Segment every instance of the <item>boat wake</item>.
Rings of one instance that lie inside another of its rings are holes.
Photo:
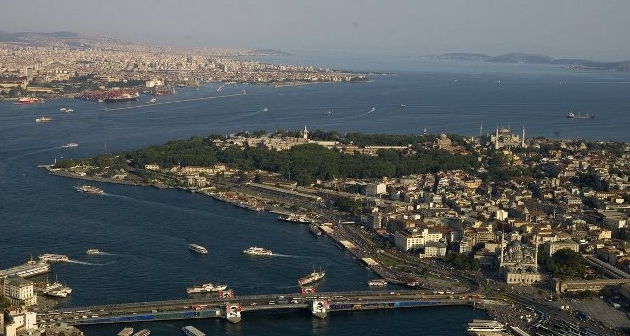
[[[155,106],[172,104],[181,103],[195,101],[205,100],[209,100],[223,98],[241,96],[247,93],[238,93],[236,94],[232,94],[217,96],[202,97],[198,98],[193,98],[178,100],[162,102],[153,102],[155,103],[137,105],[120,107],[116,108],[105,108],[106,111],[126,110],[131,109],[146,107],[155,107]]]
[[[282,254],[276,253],[272,253],[271,257],[272,256],[278,257],[295,258],[304,258],[303,256],[289,255]]]
[[[104,266],[115,263],[115,261],[111,261],[107,263],[93,263],[89,262],[81,261],[71,259],[66,262],[77,264],[93,266]]]

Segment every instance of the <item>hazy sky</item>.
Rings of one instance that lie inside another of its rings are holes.
[[[515,51],[546,54],[556,57],[581,57],[599,60],[630,60],[630,0],[432,0],[223,0],[6,0],[0,7],[0,30],[11,32],[32,31],[70,31],[84,34],[113,37],[159,44],[199,46],[272,48],[286,50],[292,49],[415,55],[421,55],[451,52],[478,52],[494,55]]]

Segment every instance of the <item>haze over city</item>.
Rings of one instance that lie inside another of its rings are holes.
[[[605,61],[617,61],[629,59],[630,49],[624,42],[630,40],[627,19],[630,2],[622,0],[599,2],[585,0],[533,1],[510,2],[493,0],[466,1],[462,0],[432,1],[404,0],[389,2],[371,0],[319,1],[292,1],[288,0],[256,1],[252,0],[213,2],[199,0],[160,2],[141,0],[133,1],[111,0],[106,2],[73,0],[63,1],[32,0],[23,2],[15,1],[4,3],[0,12],[0,30],[7,32],[45,32],[68,31],[86,35],[103,36],[159,44],[179,46],[193,46],[271,48],[285,50],[316,50],[328,52],[380,55],[423,55],[453,52],[475,52],[495,55],[511,52],[541,53],[554,57],[577,57]]]

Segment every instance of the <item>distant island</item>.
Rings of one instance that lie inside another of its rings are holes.
[[[572,69],[596,69],[622,71],[626,71],[630,70],[630,60],[614,62],[602,62],[583,59],[563,58],[559,59],[555,59],[549,56],[544,55],[513,52],[497,56],[490,56],[485,54],[475,53],[449,53],[437,55],[422,56],[423,59],[455,60],[478,61],[501,63],[514,63],[545,64],[558,65]]]

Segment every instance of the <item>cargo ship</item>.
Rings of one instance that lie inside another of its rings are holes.
[[[133,93],[119,92],[114,92],[116,93],[112,93],[108,94],[104,99],[103,97],[103,102],[107,103],[124,102],[133,101],[137,101],[139,98],[139,93],[137,92]]]

